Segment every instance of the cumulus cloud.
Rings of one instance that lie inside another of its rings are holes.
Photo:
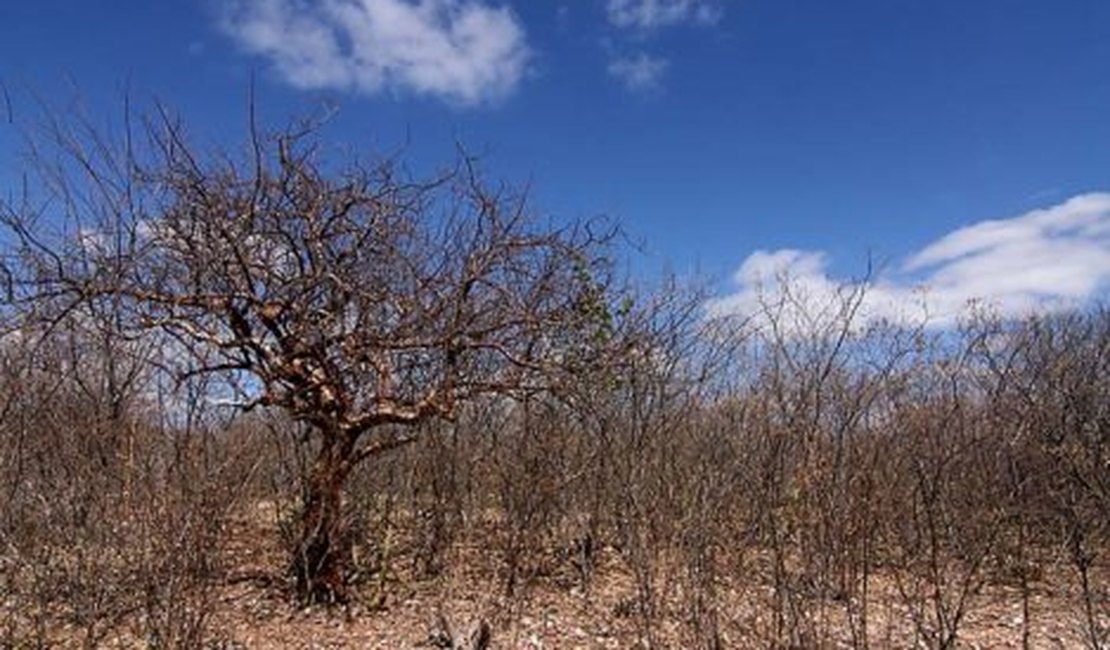
[[[531,56],[523,27],[509,8],[480,0],[238,0],[228,4],[220,25],[245,51],[266,58],[285,81],[299,88],[350,90],[370,95],[389,90],[437,97],[458,105],[476,105],[497,100],[512,92],[524,77]]]
[[[844,280],[830,276],[827,256],[820,252],[795,250],[757,251],[748,257],[734,276],[736,291],[708,303],[709,314],[747,314],[757,317],[769,308],[794,327],[804,327],[806,322],[837,315],[852,292],[863,291],[857,314],[861,324],[881,319],[903,324],[950,325],[973,305],[982,306],[1002,316],[1019,316],[1038,311],[1053,311],[1081,304],[1110,286],[1110,193],[1084,194],[1047,209],[1036,210],[1014,218],[984,221],[953,231],[912,254],[886,274],[860,280]]]
[[[627,89],[635,91],[646,91],[658,88],[662,78],[670,63],[665,59],[649,55],[645,53],[639,53],[633,56],[617,58],[611,61],[608,67],[609,74],[622,82]]]
[[[609,21],[613,25],[620,28],[649,29],[671,26],[684,23],[713,24],[719,21],[722,15],[721,4],[707,0],[608,0],[606,7]]]

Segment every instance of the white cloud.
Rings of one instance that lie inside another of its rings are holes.
[[[629,32],[627,38],[634,41],[639,40],[659,29],[683,24],[714,25],[723,17],[723,0],[607,0],[606,8],[609,24],[618,30]],[[636,55],[616,58],[611,60],[608,67],[609,74],[619,80],[630,90],[645,90],[658,88],[662,77],[669,66],[668,59],[640,53]]]
[[[911,255],[891,272],[861,281],[844,280],[830,277],[826,256],[819,252],[791,250],[758,251],[747,258],[734,276],[737,291],[709,302],[709,314],[744,314],[757,315],[769,307],[793,328],[805,328],[825,317],[837,315],[847,291],[866,290],[858,314],[861,324],[881,318],[901,323],[922,323],[944,327],[963,315],[971,304],[980,304],[1002,316],[1019,316],[1036,311],[1052,311],[1080,304],[1110,286],[1110,193],[1083,194],[1053,207],[1006,219],[984,221],[952,232]]]
[[[329,88],[375,94],[387,89],[432,96],[460,105],[476,105],[496,100],[512,92],[524,77],[531,56],[523,28],[509,8],[478,0],[238,0],[230,4],[222,20],[222,28],[248,52],[265,57],[288,83],[300,88],[315,89]]]
[[[721,4],[707,0],[608,0],[607,5],[608,19],[612,25],[622,28],[649,29],[671,26],[683,23],[713,24],[719,21],[722,16]]]
[[[646,91],[658,88],[662,78],[670,63],[665,59],[649,55],[641,52],[633,56],[617,58],[610,62],[608,69],[609,74],[622,82],[627,89],[635,91]]]

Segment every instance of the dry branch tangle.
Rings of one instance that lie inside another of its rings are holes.
[[[83,195],[68,202],[76,236],[48,242],[33,217],[9,206],[3,219],[17,240],[21,300],[55,323],[80,312],[110,305],[121,338],[161,337],[178,380],[218,374],[243,410],[274,406],[311,425],[320,443],[306,491],[302,547],[293,565],[304,593],[312,595],[312,582],[326,582],[327,598],[341,593],[340,560],[333,547],[341,534],[340,493],[352,468],[362,460],[408,443],[414,436],[399,429],[435,418],[454,419],[461,405],[483,397],[514,398],[555,390],[576,371],[621,360],[611,317],[605,246],[612,233],[585,226],[545,227],[530,217],[524,197],[483,184],[471,159],[464,156],[453,170],[424,183],[403,178],[396,161],[332,170],[322,163],[312,129],[252,137],[252,157],[240,163],[217,157],[204,162],[185,139],[181,125],[164,115],[147,133],[147,151],[141,160],[130,143],[122,155],[58,131],[58,143],[78,171],[68,182]]]

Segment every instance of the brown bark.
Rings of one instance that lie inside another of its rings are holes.
[[[342,506],[342,490],[354,463],[354,445],[356,436],[337,431],[325,432],[323,444],[312,467],[304,495],[304,506],[301,517],[299,537],[295,548],[291,568],[298,596],[307,603],[345,603],[349,600],[346,585],[350,547]]]

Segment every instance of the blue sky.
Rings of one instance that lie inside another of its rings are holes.
[[[78,91],[92,115],[117,114],[124,89],[140,100],[155,96],[180,110],[201,140],[232,142],[242,136],[251,77],[264,117],[275,124],[325,106],[339,107],[328,137],[356,148],[391,149],[405,142],[416,166],[448,161],[458,140],[484,155],[491,176],[530,183],[536,208],[563,218],[613,215],[645,246],[636,269],[672,268],[717,280],[720,309],[747,309],[765,278],[784,270],[816,294],[863,272],[869,255],[883,265],[872,292],[885,300],[905,302],[923,286],[938,311],[951,311],[976,296],[995,300],[1007,312],[1103,296],[1110,280],[1110,196],[1110,129],[1110,2],[1101,0],[513,0],[9,0],[0,4],[0,79],[15,99],[16,119],[31,111],[31,93],[63,107]],[[17,142],[14,126],[0,127],[0,160],[10,161]]]

